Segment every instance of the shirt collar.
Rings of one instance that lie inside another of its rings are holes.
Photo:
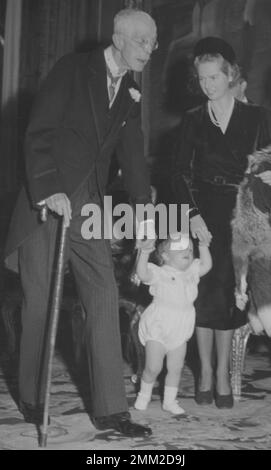
[[[176,274],[184,272],[185,271],[181,271],[174,267],[166,264],[162,265],[162,266],[164,270],[169,272],[170,273],[174,273]]]
[[[112,46],[110,46],[104,50],[104,55],[106,64],[110,71],[113,77],[119,77],[119,78],[123,77],[126,73],[126,71],[120,73],[118,66],[113,56],[112,50]]]

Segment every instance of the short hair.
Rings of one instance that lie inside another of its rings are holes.
[[[238,81],[240,77],[240,69],[237,63],[232,64],[227,60],[219,53],[211,53],[213,54],[207,53],[209,54],[204,54],[200,56],[197,56],[194,61],[194,65],[197,71],[199,64],[200,64],[208,62],[213,62],[217,61],[221,63],[221,70],[224,74],[228,76],[231,71],[232,75],[232,81],[229,85],[230,88],[235,85]]]
[[[243,84],[241,83],[246,82],[246,84],[248,80],[246,71],[240,67],[239,68],[239,72],[240,72],[238,77],[237,78],[233,80],[233,86],[240,84]]]
[[[115,15],[114,20],[114,31],[115,33],[122,32],[125,30],[130,19],[134,17],[139,17],[147,19],[153,21],[153,23],[155,23],[152,17],[147,13],[141,10],[133,8],[126,8],[121,10]]]

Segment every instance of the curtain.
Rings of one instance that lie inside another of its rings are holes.
[[[21,77],[21,86],[25,89],[31,89],[34,93],[39,86],[42,79],[45,78],[51,68],[60,57],[81,48],[85,50],[93,44],[97,42],[97,29],[100,0],[24,0],[23,17],[23,27],[21,61],[20,73]]]
[[[7,184],[9,191],[21,185],[24,175],[24,164],[23,145],[25,133],[33,101],[42,81],[47,75],[49,71],[60,57],[76,50],[87,50],[97,42],[97,29],[100,0],[22,0],[22,6],[21,16],[22,20],[22,30],[19,54],[19,81],[17,89],[17,99],[18,103],[17,124],[17,148],[11,153],[5,153],[5,174],[8,174]],[[9,142],[4,144],[6,149],[12,144],[10,135]],[[17,5],[21,0],[11,0]]]
[[[89,47],[96,39],[96,26],[98,22],[98,0],[7,0],[5,31],[2,97],[1,130],[1,163],[0,188],[1,192],[13,191],[20,185],[24,171],[23,142],[32,102],[42,80],[46,76],[53,65],[62,55],[73,51],[81,46]]]
[[[97,13],[95,10],[95,3],[88,0],[42,0],[41,3],[40,13],[43,25],[40,36],[40,55],[39,70],[40,78],[44,78],[57,59],[79,47],[85,41],[96,41],[96,28],[90,29],[93,18],[98,22]]]
[[[140,87],[142,91],[141,114],[142,112],[142,125],[144,136],[144,155],[149,156],[150,127],[150,100],[149,102],[150,94],[150,85],[151,87],[150,78],[150,63],[144,69],[142,73],[134,73],[134,78]],[[140,9],[150,14],[152,9],[152,0],[124,0],[124,8],[131,8]]]
[[[19,73],[19,56],[21,36],[21,22],[22,0],[8,0],[6,8],[4,48],[2,87],[1,120],[1,163],[0,167],[1,175],[1,192],[11,190],[16,184],[16,161],[18,137],[17,129],[18,109],[18,95]]]

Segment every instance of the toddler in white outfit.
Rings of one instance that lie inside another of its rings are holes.
[[[153,301],[143,313],[139,323],[139,339],[145,347],[145,366],[142,376],[140,389],[134,407],[138,410],[145,410],[151,398],[153,385],[162,368],[165,355],[167,362],[167,372],[164,391],[163,409],[176,415],[185,413],[176,400],[181,372],[185,358],[187,342],[193,333],[195,322],[195,309],[193,304],[197,296],[199,279],[211,269],[212,261],[208,246],[200,242],[199,247],[200,259],[193,259],[193,245],[191,239],[187,240],[185,249],[183,243],[178,245],[171,237],[159,244],[157,250],[158,259],[162,265],[158,266],[148,262],[150,254],[154,249],[154,242],[149,240],[144,243],[139,256],[137,267],[137,274],[141,281],[150,286],[150,292],[153,296]]]

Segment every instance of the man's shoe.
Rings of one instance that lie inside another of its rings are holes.
[[[128,437],[147,437],[151,435],[153,431],[149,427],[138,424],[131,421],[130,412],[121,412],[123,413],[118,413],[107,416],[99,417],[92,418],[92,421],[95,427],[99,430],[113,429]]]
[[[19,407],[19,411],[23,414],[25,422],[27,423],[31,423],[37,425],[42,425],[43,423],[43,419],[44,405],[35,406],[24,402],[21,402]],[[50,418],[48,415],[48,424],[50,424]]]

